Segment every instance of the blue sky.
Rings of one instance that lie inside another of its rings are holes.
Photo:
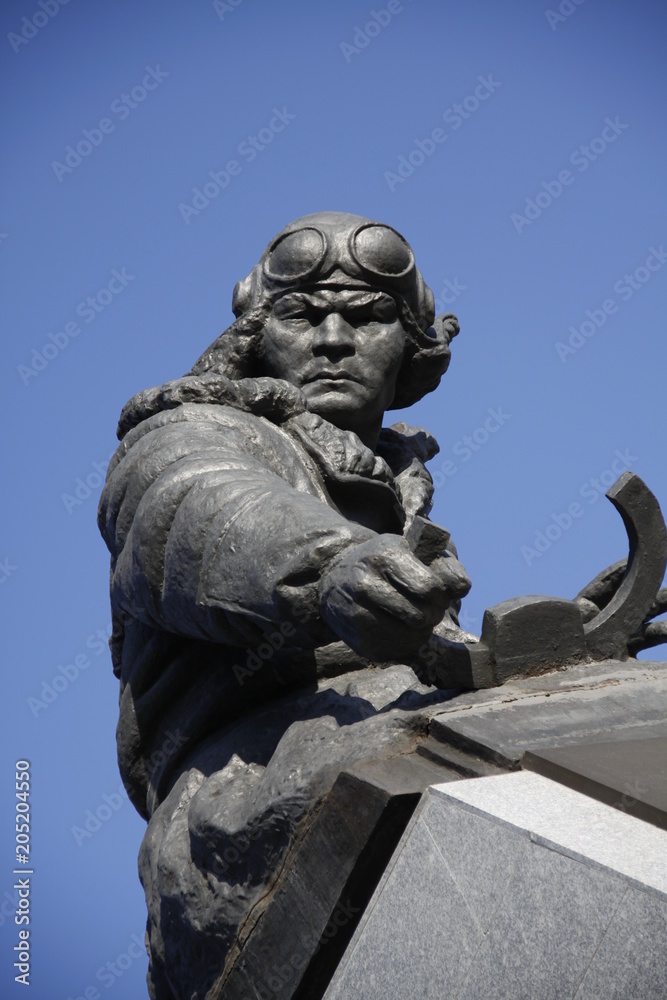
[[[463,622],[479,633],[484,609],[514,595],[542,593],[569,597],[628,548],[622,522],[602,493],[620,470],[629,466],[667,504],[663,409],[667,267],[664,6],[656,2],[487,0],[308,3],[252,0],[144,3],[18,0],[0,11],[0,71],[5,92],[5,179],[0,217],[0,272],[4,280],[1,378],[5,410],[3,518],[0,540],[0,596],[5,624],[4,717],[1,739],[0,994],[21,995],[11,967],[18,928],[13,924],[14,761],[31,762],[33,834],[31,918],[32,1000],[143,998],[146,963],[134,939],[143,937],[145,910],[135,864],[144,824],[119,792],[114,739],[118,691],[104,642],[109,623],[106,550],[94,524],[102,470],[114,448],[118,411],[135,391],[181,375],[230,321],[232,286],[251,269],[270,237],[296,216],[326,208],[354,212],[391,224],[407,237],[442,309],[457,311],[461,325],[449,371],[439,390],[402,416],[436,434],[442,450],[430,466],[438,487],[434,517],[451,531],[473,583]]]

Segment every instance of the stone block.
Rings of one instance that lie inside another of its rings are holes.
[[[527,771],[430,787],[401,841],[326,994],[326,1000],[385,1000],[444,1000],[590,1000],[605,997],[663,1000],[667,995],[667,833],[536,774]]]

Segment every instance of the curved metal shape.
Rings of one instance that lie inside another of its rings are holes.
[[[638,475],[626,471],[606,493],[623,519],[629,539],[629,555],[626,573],[617,591],[604,609],[584,626],[587,653],[597,659],[622,658],[628,656],[628,640],[643,622],[650,609],[662,582],[667,562],[667,532],[658,501]]]

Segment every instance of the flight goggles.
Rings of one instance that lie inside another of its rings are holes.
[[[347,234],[338,232],[327,234],[321,227],[310,225],[279,235],[266,251],[262,261],[264,276],[272,283],[280,285],[304,284],[329,275],[339,267],[346,275],[363,279],[365,283],[391,284],[398,291],[414,288],[416,267],[413,252],[402,236],[390,226],[373,223],[362,223]]]
[[[233,308],[237,317],[263,300],[266,295],[283,294],[291,290],[317,284],[321,287],[375,289],[403,299],[419,325],[426,329],[433,321],[433,297],[416,266],[413,252],[406,240],[390,226],[352,216],[346,225],[337,214],[331,212],[332,218],[304,219],[303,224],[294,225],[279,233],[265,250],[258,264],[247,278],[238,283],[234,295]]]

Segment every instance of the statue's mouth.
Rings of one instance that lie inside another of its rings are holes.
[[[345,380],[349,381],[360,382],[360,379],[354,376],[348,372],[343,370],[337,370],[335,371],[327,371],[319,372],[306,380],[307,383],[311,383],[317,381],[334,381]]]

